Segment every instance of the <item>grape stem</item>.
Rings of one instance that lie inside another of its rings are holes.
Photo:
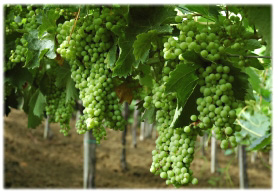
[[[228,5],[227,7],[226,5],[226,19],[230,18],[229,17]]]
[[[80,7],[77,14],[77,15],[75,19],[73,27],[70,33],[70,36],[68,41],[69,43],[72,35],[72,33],[73,33],[76,26],[77,21],[79,17],[80,11]]]
[[[270,56],[244,56],[242,57],[249,58],[261,58],[272,59],[272,57]],[[240,57],[243,55],[231,54],[227,54],[228,57]]]

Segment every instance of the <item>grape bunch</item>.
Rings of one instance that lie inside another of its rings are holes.
[[[218,21],[213,24],[205,25],[199,23],[194,21],[192,14],[188,14],[184,20],[182,16],[176,16],[177,27],[180,31],[180,34],[177,39],[170,37],[164,45],[164,58],[167,60],[172,60],[176,59],[183,60],[182,53],[189,51],[193,51],[199,54],[204,58],[213,62],[217,62],[222,58],[226,58],[227,54],[227,50],[232,50],[237,51],[242,50],[246,55],[250,54],[250,50],[246,50],[245,46],[248,40],[252,39],[254,35],[243,27],[239,17],[235,16],[231,16],[230,18],[223,21]],[[237,67],[241,68],[246,67],[250,65],[250,61],[242,55],[238,62],[233,64]]]
[[[46,95],[46,104],[47,104],[45,108],[46,109],[46,113],[49,117],[50,122],[59,122],[60,126],[60,132],[67,136],[69,132],[70,128],[69,123],[72,116],[72,113],[74,110],[73,106],[76,102],[72,99],[68,101],[66,101],[66,94],[65,90],[57,88],[54,84],[50,84],[48,90],[48,95]]]
[[[157,149],[152,151],[153,158],[153,162],[150,171],[156,175],[160,175],[161,178],[166,179],[166,185],[172,184],[176,187],[180,187],[182,185],[186,185],[190,183],[195,184],[199,183],[197,179],[193,177],[193,172],[190,168],[190,164],[194,158],[194,149],[195,143],[197,136],[194,130],[188,126],[184,128],[178,128],[160,127],[159,132],[159,136],[156,141],[156,145]]]
[[[62,57],[69,61],[71,68],[71,76],[75,82],[75,86],[79,89],[79,97],[82,101],[84,108],[82,120],[78,122],[77,132],[81,134],[85,133],[88,130],[92,130],[98,144],[106,135],[105,127],[117,130],[124,130],[124,120],[121,114],[121,107],[114,88],[117,86],[113,80],[112,76],[112,72],[107,63],[107,58],[108,52],[114,42],[111,30],[113,28],[125,25],[125,21],[121,15],[115,12],[114,8],[101,7],[99,8],[94,8],[92,14],[79,18],[75,26],[74,20],[66,21],[57,28],[58,33],[57,37],[60,47],[56,50]]]
[[[16,22],[7,20],[6,21],[8,25],[6,27],[6,33],[10,34],[11,33],[22,30],[23,34],[21,38],[16,38],[15,43],[15,48],[11,50],[10,51],[9,61],[5,63],[4,70],[5,71],[12,69],[16,64],[21,63],[25,63],[28,50],[27,45],[28,47],[28,43],[27,41],[24,37],[27,33],[38,28],[39,24],[37,23],[36,14],[38,14],[43,10],[38,7],[35,7],[35,12],[33,9],[32,11],[32,6],[20,6],[20,8],[16,6],[11,8],[16,9],[18,9],[17,14],[21,16],[21,20]],[[13,25],[12,29],[11,29],[9,25]]]
[[[236,147],[237,143],[235,139],[234,133],[241,130],[240,126],[234,124],[236,117],[236,113],[235,109],[237,108],[241,101],[236,100],[232,89],[232,85],[234,78],[230,73],[230,67],[226,65],[213,64],[204,68],[199,68],[198,72],[199,78],[200,92],[204,95],[196,100],[197,105],[197,109],[199,113],[198,119],[199,121],[198,126],[202,129],[214,128],[213,130],[217,139],[221,140],[221,148],[226,149],[230,143],[232,147]]]
[[[172,184],[176,187],[180,187],[182,185],[186,185],[190,183],[197,184],[198,180],[193,177],[193,172],[190,168],[190,164],[193,160],[194,156],[194,147],[197,136],[197,129],[189,129],[194,127],[192,125],[184,128],[171,128],[170,126],[174,116],[177,103],[176,97],[176,93],[165,94],[165,84],[169,80],[170,72],[175,68],[176,62],[174,61],[165,61],[165,64],[161,70],[161,73],[157,81],[153,85],[152,93],[144,98],[144,102],[143,106],[148,109],[149,108],[155,107],[156,111],[156,125],[159,136],[156,141],[156,150],[152,150],[153,160],[150,171],[156,175],[160,175],[161,178],[166,179],[166,185]],[[155,56],[163,55],[163,51],[162,53]]]
[[[16,47],[15,50],[11,50],[11,54],[9,58],[10,63],[7,63],[10,65],[5,65],[5,71],[12,69],[17,63],[24,63],[26,59],[26,54],[27,56],[28,49],[27,47],[28,43],[25,39],[24,37],[20,38],[17,38],[15,42],[16,43]]]

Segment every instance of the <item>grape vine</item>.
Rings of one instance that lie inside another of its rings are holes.
[[[84,134],[91,129],[97,143],[108,138],[106,129],[123,130],[126,123],[122,115],[122,103],[126,101],[139,100],[138,107],[143,113],[142,120],[155,123],[159,135],[156,141],[156,149],[152,151],[152,164],[149,171],[176,187],[199,183],[189,166],[194,159],[194,149],[197,138],[205,132],[210,132],[220,141],[220,147],[224,149],[236,147],[240,140],[236,139],[242,128],[238,119],[238,111],[248,104],[248,100],[254,100],[254,91],[259,92],[254,85],[253,69],[262,70],[272,67],[268,61],[271,51],[270,38],[265,27],[267,23],[254,23],[253,13],[256,8],[234,6],[230,11],[225,5],[208,7],[202,6],[200,10],[192,6],[181,5],[177,6],[124,6],[120,5],[102,6],[83,5],[77,6],[33,5],[6,5],[4,9],[5,13],[5,61],[4,65],[5,79],[5,114],[9,113],[11,107],[19,107],[20,100],[24,101],[22,108],[28,115],[28,127],[36,128],[41,122],[45,113],[50,117],[50,121],[59,123],[63,134],[67,136],[70,131],[70,121],[77,100],[81,100],[84,107],[81,118],[76,121],[77,134]],[[256,55],[256,49],[264,49],[265,56]],[[266,18],[270,11],[263,10]]]

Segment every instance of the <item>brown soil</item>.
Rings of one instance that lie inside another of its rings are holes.
[[[13,109],[9,116],[4,118],[4,182],[5,188],[83,188],[83,136],[78,134],[72,129],[71,133],[68,137],[64,137],[59,131],[59,124],[51,124],[53,135],[52,139],[45,140],[43,137],[43,124],[36,129],[27,129],[27,116],[21,111]],[[112,130],[108,132],[108,140],[103,142],[97,147],[96,184],[96,188],[174,188],[171,186],[166,186],[164,180],[150,173],[149,168],[152,161],[151,152],[155,147],[155,139],[137,140],[137,148],[131,148],[132,140],[130,130],[127,134],[127,155],[128,171],[122,171],[120,166],[121,144],[121,133]],[[237,159],[234,154],[225,157],[223,151],[218,151],[218,162],[221,169],[215,174],[210,174],[210,149],[206,148],[206,156],[202,155],[198,140],[195,148],[196,154],[191,167],[199,181],[198,185],[193,187],[192,185],[185,188],[238,188],[239,184]],[[263,155],[263,160],[258,158],[254,164],[250,163],[250,155],[248,158],[248,166],[249,188],[271,188],[272,185],[271,168],[266,162],[268,155]],[[74,119],[70,122],[73,129],[75,121]],[[230,161],[230,167],[227,166]]]

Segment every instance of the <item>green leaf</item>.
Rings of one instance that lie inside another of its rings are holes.
[[[260,112],[256,112],[255,110],[254,114],[247,112],[242,113],[240,118],[239,120],[240,124],[244,126],[244,127],[241,131],[242,134],[244,135],[249,134],[251,138],[257,138],[261,136],[263,136],[269,131],[271,124],[269,117]],[[249,130],[253,131],[251,132],[247,131]],[[248,129],[245,129],[246,128]]]
[[[155,116],[156,110],[155,112],[155,107],[151,107],[151,108],[145,110],[145,111],[141,119],[144,120],[145,120],[149,123],[152,124],[155,120]]]
[[[109,51],[107,57],[107,63],[109,67],[113,67],[115,65],[117,54],[117,45],[115,42],[114,44]]]
[[[215,5],[185,5],[186,8],[191,11],[202,14],[203,17],[206,17],[215,21],[216,20],[218,19],[218,15],[220,15],[219,13],[221,9],[219,9],[221,8]]]
[[[191,94],[197,83],[198,78],[196,74],[196,70],[201,66],[190,63],[180,63],[176,68],[171,74],[168,81],[165,85],[166,86],[165,93],[174,92],[178,93],[177,94],[178,107],[183,107]]]
[[[19,104],[20,104],[19,101],[19,97],[17,93],[13,92],[11,92],[11,94],[5,99],[4,104],[4,112],[7,117],[8,115],[9,114],[11,110],[10,108],[18,108]]]
[[[28,128],[35,128],[41,124],[43,117],[39,117],[35,116],[31,111],[28,115]]]
[[[32,83],[33,81],[33,77],[29,70],[25,68],[23,68],[19,65],[16,65],[13,69],[6,71],[5,75],[4,82],[8,82],[15,86],[16,87],[20,89],[22,88],[23,84],[27,83],[25,82]]]
[[[44,55],[48,57],[49,59],[53,59],[56,58],[55,45],[55,38],[49,34],[45,35],[41,38],[38,37],[38,32],[37,30],[33,30],[28,33],[25,34],[24,37],[29,43],[28,46],[28,50],[25,65],[25,67],[32,68],[34,68],[39,67],[40,63],[40,61],[43,57]]]
[[[260,150],[264,148],[266,146],[271,144],[271,134],[268,134],[264,136],[260,138],[259,138],[251,143],[251,144],[248,148],[248,150]]]
[[[43,115],[43,113],[46,103],[46,99],[44,95],[43,95],[39,89],[37,90],[38,92],[36,99],[35,104],[36,105],[32,106],[32,104],[30,104],[31,109],[33,107],[33,110],[34,115],[39,117]]]
[[[234,153],[234,150],[232,149],[227,149],[224,153],[224,155],[230,155]]]
[[[266,54],[269,55],[267,54],[271,52],[271,47],[272,27],[271,6],[267,5],[263,6],[247,6],[245,7],[246,15],[251,25],[255,25],[256,29],[258,29],[258,33],[262,35],[267,44],[267,50]]]
[[[72,99],[78,99],[78,92],[75,86],[75,82],[71,79],[68,79],[66,87],[66,102],[70,101]]]
[[[154,30],[152,30],[146,33],[142,33],[138,35],[137,35],[136,39],[133,44],[134,51],[133,52],[136,60],[138,60],[143,63],[145,62],[149,55],[149,52],[151,47],[151,43],[154,42],[159,42],[159,41],[161,38],[159,35],[166,32],[171,33],[173,29],[171,26],[167,25],[165,26],[160,26],[158,27]]]
[[[182,56],[185,60],[189,62],[193,62],[195,64],[201,65],[205,65],[207,63],[211,63],[210,61],[205,59],[200,56],[200,54],[198,54],[194,51],[185,51],[182,55]]]
[[[150,74],[146,74],[148,75],[144,75],[142,78],[140,75],[139,80],[140,85],[145,86],[151,88],[152,88],[153,84],[152,79],[153,81],[153,76],[150,75]]]
[[[20,23],[22,20],[22,19],[19,15],[17,16],[16,16],[14,20],[16,23]]]
[[[222,61],[222,63],[228,65],[230,68],[230,75],[234,76],[234,81],[232,84],[232,90],[233,88],[235,98],[238,100],[244,101],[245,99],[248,100],[248,99],[255,100],[254,96],[253,95],[253,91],[252,87],[249,82],[249,77],[246,73],[241,71],[240,69],[235,67],[230,63],[226,61]]]
[[[247,67],[246,69],[245,67],[245,72],[249,75],[249,79],[247,80],[249,80],[251,84],[253,89],[258,93],[259,93],[260,89],[260,80],[259,76],[252,67]]]
[[[179,108],[178,106],[177,106],[173,120],[170,127],[175,128],[183,127],[188,125],[192,122],[190,118],[191,115],[198,115],[196,100],[197,98],[202,97],[202,93],[200,91],[200,87],[197,83],[195,86],[195,87],[190,94],[190,95],[185,105],[184,106]]]
[[[58,68],[57,67],[56,74],[56,78],[55,85],[60,88],[64,87],[66,90],[66,102],[67,102],[71,99],[77,99],[78,97],[78,93],[76,87],[75,89],[75,84],[73,80],[71,78],[71,73],[69,65],[66,63]]]
[[[51,10],[46,11],[46,13],[43,13],[42,18],[42,24],[39,26],[38,31],[39,31],[38,34],[40,38],[45,32],[51,33],[55,33],[56,31],[57,26],[56,23],[57,19],[61,16],[57,13],[56,13],[54,9],[49,9]]]
[[[134,42],[133,46],[134,50],[133,52],[136,60],[138,60],[143,63],[144,63],[149,55],[149,53],[151,46],[151,42],[156,41],[157,41],[158,37],[157,34],[158,36],[157,32],[153,31],[149,31],[148,33],[143,33],[138,35],[137,38]]]
[[[245,41],[245,42],[244,48],[247,50],[254,50],[262,47],[261,43],[257,40],[255,39],[249,39]]]
[[[142,33],[146,33],[151,30],[165,30],[167,27],[163,28],[161,24],[169,17],[176,15],[173,6],[167,6],[164,7],[160,6],[133,6],[135,7],[130,7],[129,11],[128,26],[124,31],[124,35],[120,36],[118,44],[120,49],[120,54],[115,67],[113,70],[113,76],[126,77],[132,72],[132,67],[136,67],[139,65],[139,61],[135,59],[133,52],[133,45],[136,40],[137,35]]]
[[[38,126],[41,122],[43,117],[42,115],[43,115],[44,108],[46,101],[44,97],[38,88],[34,93],[30,99],[29,104],[28,121],[28,128],[34,128]]]
[[[255,68],[259,70],[264,70],[264,68],[261,63],[258,59],[259,58],[248,58],[249,62],[249,64],[250,66]],[[250,54],[256,56],[258,55],[255,54]]]
[[[144,105],[144,100],[142,100],[136,103],[136,109],[137,109],[141,112],[145,111],[144,110],[143,103]]]

